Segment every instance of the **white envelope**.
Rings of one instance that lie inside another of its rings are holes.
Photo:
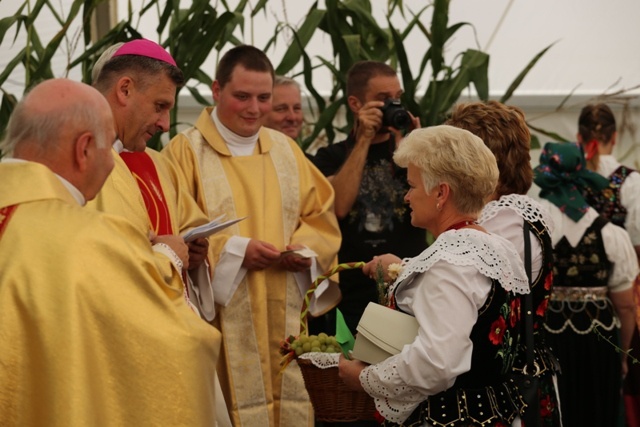
[[[342,298],[342,295],[338,284],[332,280],[326,279],[318,284],[318,285],[310,299],[308,307],[309,315],[312,317],[320,317],[338,305]]]
[[[358,332],[352,354],[353,358],[372,364],[378,363],[400,352],[404,346],[413,342],[418,333],[419,326],[417,320],[412,316],[376,303],[370,302],[366,308],[357,327]]]
[[[224,222],[220,222],[220,219],[225,215],[223,215],[208,223],[193,229],[183,235],[184,241],[188,243],[189,242],[201,237],[207,237],[232,225],[236,223],[245,219],[246,217],[239,218],[230,220]]]

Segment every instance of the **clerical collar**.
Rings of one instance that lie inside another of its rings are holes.
[[[219,132],[222,138],[227,145],[233,156],[248,156],[253,154],[255,146],[259,137],[259,133],[248,137],[243,137],[235,133],[226,127],[220,120],[217,114],[217,108],[214,108],[211,114],[211,117]]]
[[[123,143],[118,139],[116,139],[113,144],[113,147],[115,151],[119,154],[125,151]]]
[[[68,190],[74,198],[79,204],[80,206],[84,206],[86,204],[86,200],[83,194],[72,184],[64,178],[56,174],[56,176],[61,182]]]
[[[61,176],[54,173],[54,174],[77,202],[80,206],[84,206],[86,204],[86,200],[83,194],[72,184],[67,180]],[[27,163],[31,161],[28,161],[23,159],[11,158],[2,158],[0,161],[2,163]]]

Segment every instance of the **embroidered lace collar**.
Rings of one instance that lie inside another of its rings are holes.
[[[483,209],[478,221],[480,224],[493,218],[503,209],[510,209],[515,212],[526,221],[533,223],[539,221],[548,229],[552,232],[553,222],[547,209],[538,202],[530,197],[525,195],[513,194],[501,196],[499,200],[490,201]]]
[[[529,293],[529,283],[520,256],[512,244],[505,239],[494,234],[488,234],[477,230],[465,228],[465,229],[448,231],[440,235],[437,240],[417,257],[404,259],[402,273],[394,283],[394,287],[413,273],[422,273],[428,271],[437,261],[444,261],[455,266],[474,266],[485,276],[499,281],[502,287],[507,291],[523,294]]]

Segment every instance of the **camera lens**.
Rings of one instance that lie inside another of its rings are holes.
[[[387,99],[383,107],[380,108],[383,114],[382,125],[386,127],[393,127],[397,129],[406,129],[410,127],[411,119],[409,114],[401,104],[399,100]]]
[[[410,117],[406,110],[402,109],[397,109],[399,110],[394,111],[392,115],[389,120],[390,124],[394,127],[398,129],[403,129],[408,128],[411,122]]]

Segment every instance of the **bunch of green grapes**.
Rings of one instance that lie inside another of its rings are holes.
[[[329,336],[325,333],[319,333],[321,334],[307,336],[306,334],[302,334],[293,340],[290,345],[292,350],[295,352],[296,356],[300,356],[302,354],[310,352],[314,352],[337,353],[341,351],[341,347],[337,342],[334,336]]]

